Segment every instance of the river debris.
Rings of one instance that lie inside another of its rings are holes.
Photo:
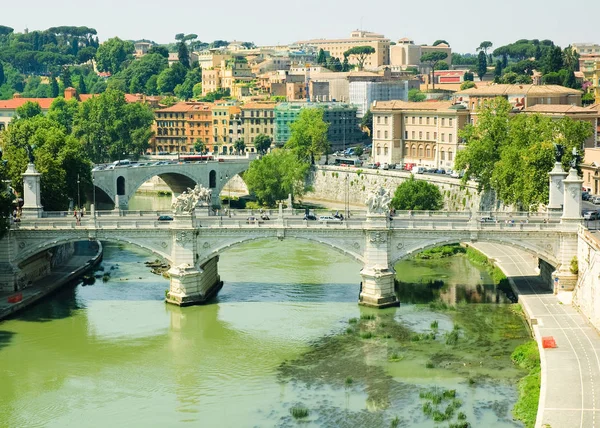
[[[155,261],[149,261],[145,262],[146,266],[151,268],[152,273],[157,275],[161,275],[168,278],[168,276],[164,276],[169,268],[169,265],[165,263],[158,259],[153,260]]]

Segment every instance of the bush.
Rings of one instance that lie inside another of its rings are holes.
[[[570,272],[575,275],[579,274],[578,273],[578,260],[576,256],[574,256],[571,261],[570,264]]]
[[[309,409],[302,405],[298,405],[291,408],[290,411],[291,415],[296,419],[301,419],[305,418],[309,416]]]

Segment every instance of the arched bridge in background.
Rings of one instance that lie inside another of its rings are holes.
[[[175,195],[183,193],[188,187],[193,189],[196,184],[212,189],[216,204],[218,205],[218,196],[225,185],[232,177],[248,169],[251,159],[247,158],[237,158],[224,160],[191,162],[169,163],[162,164],[121,167],[93,171],[93,180],[95,188],[95,199],[99,202],[111,203],[121,209],[127,209],[130,200],[142,184],[154,177],[158,176],[166,183]]]

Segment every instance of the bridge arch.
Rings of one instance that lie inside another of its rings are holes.
[[[71,236],[60,236],[23,249],[19,253],[18,257],[14,259],[13,263],[18,266],[32,257],[38,254],[51,249],[54,247],[71,243],[85,241],[91,239],[90,237],[80,235],[80,236],[73,235]],[[94,240],[117,243],[123,243],[130,244],[154,255],[170,264],[172,263],[171,254],[162,251],[134,240],[120,237],[116,234],[115,236],[95,238],[92,239]]]
[[[485,236],[483,239],[479,238],[475,241],[468,239],[457,237],[446,237],[433,240],[429,239],[426,241],[420,242],[415,245],[409,245],[408,248],[403,248],[401,252],[392,254],[391,263],[392,266],[402,260],[432,248],[439,247],[445,245],[450,245],[464,243],[469,244],[472,242],[485,242],[497,244],[507,247],[516,247],[548,263],[556,268],[561,264],[555,255],[542,250],[538,247],[528,244],[523,241],[517,240],[510,241],[506,239],[501,239],[494,236]]]

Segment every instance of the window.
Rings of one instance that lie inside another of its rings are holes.
[[[426,139],[429,140],[430,138],[430,133],[428,132],[426,132]]]
[[[449,150],[448,153],[448,161],[452,161],[453,159],[453,155],[452,150]]]
[[[416,146],[413,145],[412,148],[412,157],[415,158],[416,158]]]
[[[453,119],[451,118],[449,118],[449,126],[453,126]]]
[[[408,131],[405,130],[404,133],[404,138],[407,139],[408,139]]]
[[[419,157],[423,157],[423,147],[421,144],[418,149]]]
[[[386,124],[387,126],[388,122],[388,116],[385,116],[384,119],[384,124]]]
[[[419,118],[419,124],[422,124],[422,119],[424,118],[420,117]]]
[[[445,118],[442,118],[441,121],[441,126],[445,126]]]
[[[433,139],[436,140],[437,140],[437,132],[434,132],[433,135]]]
[[[377,124],[380,124],[381,122],[381,116],[377,116]]]
[[[445,135],[443,132],[441,135],[441,142],[445,142]]]
[[[429,158],[431,157],[431,151],[430,146],[426,146],[426,157]]]
[[[445,151],[442,150],[440,153],[441,159],[443,162],[445,159]]]
[[[384,138],[387,139],[388,137],[388,132],[386,129],[384,132]]]
[[[415,131],[412,131],[411,134],[412,139],[415,139]]]
[[[434,125],[437,125],[437,117],[434,117]]]
[[[415,124],[415,118],[413,115],[412,120],[412,122],[410,123]]]
[[[422,137],[422,133],[423,135],[422,131],[419,131],[419,138],[421,141]]]
[[[451,144],[453,141],[453,134],[449,134],[448,136],[448,140]]]
[[[380,130],[377,130],[377,137],[378,139],[382,137],[381,136],[380,134],[381,134]]]
[[[430,123],[430,117],[426,117],[426,124],[429,125]]]
[[[386,145],[384,148],[384,155],[388,155],[388,148]]]
[[[381,150],[380,146],[377,146],[377,155],[380,155],[381,154]]]

